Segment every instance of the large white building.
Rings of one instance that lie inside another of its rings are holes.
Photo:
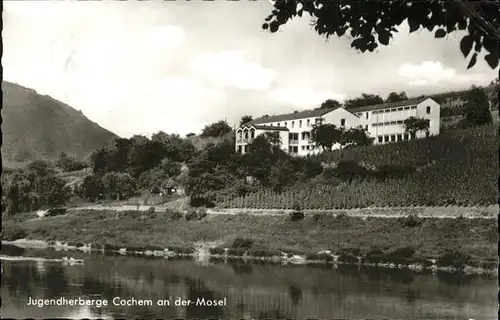
[[[321,151],[311,140],[311,130],[316,123],[327,123],[348,128],[363,127],[376,144],[410,140],[410,136],[404,130],[403,121],[412,116],[430,120],[429,135],[438,135],[440,131],[440,105],[430,98],[416,98],[404,101],[354,108],[347,110],[342,107],[326,109],[317,109],[280,115],[264,116],[249,122],[236,129],[236,151],[242,153],[248,152],[248,146],[255,137],[266,132],[278,132],[281,139],[281,148],[289,153],[303,156]],[[421,138],[427,135],[420,131],[415,138]]]

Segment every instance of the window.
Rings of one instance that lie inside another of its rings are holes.
[[[309,144],[308,146],[307,144],[306,149],[309,150],[310,148]]]
[[[299,120],[299,128],[303,127],[302,126],[302,120]]]
[[[397,121],[397,124],[403,124],[403,122],[404,121],[401,120]]]
[[[378,137],[378,142],[381,143],[383,142],[383,137],[381,136]]]
[[[395,142],[396,140],[396,135],[392,135],[390,136],[391,142]]]
[[[367,111],[365,117],[367,119],[369,118],[369,114]]]
[[[410,134],[406,133],[404,135],[404,140],[407,141],[409,140],[409,135]]]
[[[287,127],[287,122],[286,123],[285,121],[284,126]]]
[[[397,141],[402,141],[402,134],[398,134],[397,137]]]
[[[301,149],[304,150],[305,150],[305,146],[301,146]]]
[[[398,123],[395,121],[391,121],[390,124],[393,125]]]
[[[249,135],[248,137],[248,131],[245,131],[245,139],[248,139]]]
[[[293,147],[289,146],[289,153],[292,153],[293,151]]]
[[[393,112],[397,111],[397,108],[394,108],[389,111]]]
[[[384,110],[385,113],[389,113],[390,111],[390,109],[388,109]]]
[[[238,140],[241,140],[242,138],[242,132],[238,132]]]
[[[280,123],[278,121],[277,126],[280,127]]]
[[[340,124],[342,125],[340,126],[345,126],[345,119],[341,119]]]
[[[390,125],[390,122],[385,122],[382,124],[386,125]]]
[[[398,111],[401,111],[405,108],[402,107],[397,108]]]
[[[310,125],[310,121],[311,120],[307,119],[307,124],[308,128]]]
[[[252,139],[255,138],[255,130],[252,129],[251,132],[251,137]]]
[[[373,123],[372,126],[373,127],[377,127],[378,124],[377,123]]]
[[[295,124],[293,120],[291,123],[291,128],[294,128],[294,124]]]
[[[246,154],[249,150],[249,147],[250,146],[246,145],[244,147],[244,151]]]
[[[429,114],[431,113],[431,109],[430,106],[427,106],[426,109],[426,113]]]
[[[411,106],[411,109],[416,109],[418,107],[414,106]]]
[[[373,114],[378,114],[378,111],[373,111]]]
[[[384,142],[389,142],[389,137],[390,136],[386,135],[384,137]]]
[[[365,125],[365,130],[368,130],[368,125]]]
[[[404,107],[404,110],[409,110],[411,108],[409,107]]]
[[[242,145],[238,146],[238,153],[242,153],[242,146],[240,146]]]
[[[299,147],[295,146],[291,148],[293,148],[293,153],[298,153],[298,148]]]

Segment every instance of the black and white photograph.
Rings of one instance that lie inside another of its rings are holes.
[[[487,320],[499,319],[499,93],[500,0],[277,0],[151,1],[4,0],[3,4],[1,146],[1,318],[264,320],[348,319]]]

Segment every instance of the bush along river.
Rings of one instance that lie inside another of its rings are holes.
[[[198,247],[194,253],[160,254],[160,250],[151,250],[145,254],[126,255],[123,249],[94,251],[80,245],[80,250],[65,250],[72,247],[56,246],[34,249],[3,244],[2,250],[2,316],[17,318],[46,318],[55,317],[78,318],[222,318],[226,319],[285,318],[305,319],[310,318],[387,319],[493,319],[497,317],[498,303],[498,280],[494,274],[473,274],[424,268],[417,271],[399,267],[387,268],[374,267],[367,264],[335,264],[335,258],[325,258],[330,252],[320,253],[315,261],[325,260],[315,264],[298,264],[229,257],[226,252],[218,258],[201,252],[211,251]]]

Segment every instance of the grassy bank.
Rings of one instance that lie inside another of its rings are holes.
[[[340,261],[357,263],[359,256],[367,263],[406,263],[422,261],[426,259],[449,260],[450,266],[460,263],[472,266],[490,266],[496,264],[498,236],[496,219],[441,219],[409,217],[394,219],[335,216],[325,214],[309,216],[302,220],[292,221],[288,215],[279,216],[225,215],[210,215],[200,220],[187,220],[178,214],[161,212],[151,213],[128,211],[117,212],[88,210],[75,212],[63,216],[38,219],[32,219],[27,215],[3,222],[2,240],[14,240],[23,238],[50,241],[60,241],[77,246],[88,244],[109,249],[129,248],[139,250],[161,250],[165,248],[178,253],[192,254],[197,243],[216,243],[210,249],[211,253],[217,255],[267,257],[283,254],[291,256],[296,255],[306,256],[308,260],[333,260],[320,252],[329,251]]]

